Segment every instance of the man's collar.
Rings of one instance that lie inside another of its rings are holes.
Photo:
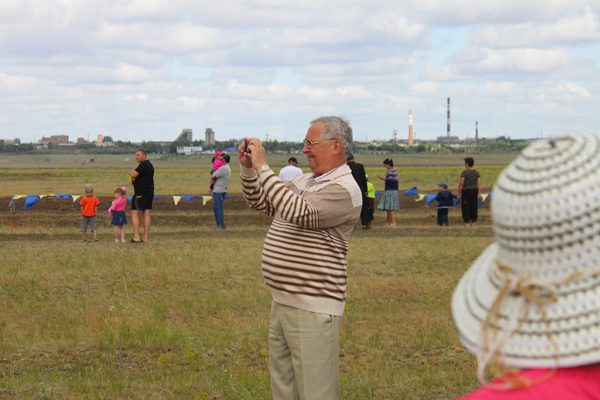
[[[347,165],[348,164],[344,163],[317,177],[314,173],[310,175],[307,179],[307,185],[309,185],[315,182],[321,181],[333,173],[337,170]]]

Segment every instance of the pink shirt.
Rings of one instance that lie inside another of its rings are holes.
[[[213,164],[213,170],[217,170],[222,166],[226,165],[226,162],[224,160],[220,160],[216,159],[215,160]]]
[[[127,198],[120,198],[119,199],[115,199],[112,204],[108,211],[111,213],[116,211],[117,212],[121,212],[125,210]]]
[[[483,386],[470,394],[460,398],[460,400],[600,400],[600,366],[597,365],[593,367],[586,367],[562,368],[557,370],[555,374],[548,379],[542,382],[526,388],[507,390],[494,390]],[[513,375],[524,377],[530,380],[533,380],[541,378],[552,370],[546,369],[527,369]],[[502,384],[501,380],[497,379],[492,384]]]

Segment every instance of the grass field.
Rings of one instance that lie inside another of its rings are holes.
[[[59,193],[82,194],[86,182],[94,185],[96,195],[112,195],[114,188],[123,185],[130,187],[128,183],[128,173],[137,167],[134,156],[94,155],[95,163],[85,162],[90,156],[78,155],[67,156],[50,155],[36,156],[14,156],[0,155],[0,196],[11,196],[17,194],[55,194]],[[206,189],[209,185],[210,156],[195,156],[149,155],[155,169],[156,194],[186,195],[207,194]],[[392,155],[399,177],[400,188],[407,190],[416,185],[423,190],[437,190],[437,184],[441,181],[445,181],[456,191],[461,171],[464,170],[463,156],[448,154],[435,155],[428,154]],[[476,167],[482,176],[482,187],[491,188],[504,166],[514,158],[516,154],[492,154],[476,156]],[[384,183],[376,177],[385,176],[386,170],[381,162],[390,155],[362,155],[356,157],[357,162],[363,163],[371,181],[377,190],[383,191]],[[269,155],[269,163],[276,172],[285,166],[290,155]],[[233,179],[228,191],[232,193],[241,193],[241,188],[237,179]],[[296,155],[302,168],[307,172],[306,159],[304,155]],[[230,165],[235,176],[239,172],[239,165],[234,157]]]
[[[256,213],[239,210],[226,215],[227,232],[214,231],[210,212],[155,212],[155,218],[159,221],[150,233],[151,243],[143,245],[115,244],[109,226],[99,229],[100,243],[84,245],[76,225],[58,224],[55,216],[32,213],[13,231],[9,212],[0,215],[0,296],[3,306],[0,312],[0,398],[49,399],[77,398],[218,399],[270,399],[267,353],[267,332],[271,294],[261,278],[260,261],[262,245],[268,226],[259,226]],[[385,215],[378,211],[372,231],[356,230],[351,238],[348,257],[348,299],[341,329],[341,375],[343,399],[453,399],[477,387],[474,358],[463,349],[456,336],[449,306],[453,289],[468,266],[493,240],[489,211],[482,210],[482,224],[472,229],[459,227],[459,212],[451,211],[451,228],[438,228],[427,210],[398,211],[396,228],[384,227]],[[0,158],[0,189],[3,195],[49,191],[78,193],[85,182],[92,181],[109,195],[121,175],[134,168],[132,162],[112,163],[100,156],[90,169],[68,167],[69,160],[34,160],[4,157]],[[204,191],[204,176],[211,160],[156,160],[158,182],[171,194]],[[455,179],[454,188],[462,166],[451,167],[449,157],[435,159],[437,168],[428,167],[426,157],[411,156],[416,165],[397,169],[406,187],[433,188],[444,172]],[[484,178],[492,182],[502,168],[499,160],[515,156],[496,155],[478,168]],[[364,161],[369,174],[383,173],[378,164],[384,157],[372,157]],[[288,155],[283,155],[269,163],[284,165]]]

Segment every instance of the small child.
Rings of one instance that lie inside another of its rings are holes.
[[[448,213],[449,208],[452,208],[454,204],[453,199],[457,199],[457,196],[452,194],[448,189],[448,183],[442,182],[438,184],[439,192],[434,200],[438,201],[437,208],[437,225],[442,226],[444,225],[449,226]]]
[[[120,229],[121,237],[121,242],[125,242],[125,234],[124,227],[127,223],[126,213],[124,212],[126,205],[127,200],[126,195],[126,187],[116,188],[114,192],[115,198],[112,204],[108,211],[111,218],[111,223],[114,227],[115,242],[119,242],[118,236],[118,232]]]
[[[217,171],[220,167],[226,165],[226,163],[223,158],[224,153],[218,150],[212,160],[213,162],[213,167],[211,170],[210,175],[212,176],[216,170]],[[214,185],[217,179],[211,178],[211,184],[208,190],[211,195],[214,188]]]
[[[99,241],[97,237],[96,218],[97,207],[100,203],[97,197],[93,196],[93,186],[90,184],[86,184],[84,189],[86,193],[86,197],[85,195],[80,202],[82,213],[82,221],[80,230],[83,234],[83,240],[85,244],[89,241],[86,238],[87,225],[91,225],[91,230],[94,236],[94,241],[97,242]]]

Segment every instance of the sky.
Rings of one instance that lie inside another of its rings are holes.
[[[251,137],[298,141],[305,137],[310,121],[322,115],[342,115],[350,119],[356,140],[391,139],[396,129],[400,140],[408,137],[408,111],[413,110],[413,129],[417,140],[446,135],[447,98],[451,99],[451,133],[462,138],[473,137],[477,120],[480,137],[536,138],[571,132],[600,132],[600,1],[564,0],[337,0],[247,0],[196,1],[184,0],[4,0],[0,1],[0,139],[20,138],[22,142],[35,142],[49,135],[68,135],[71,141],[109,135],[115,140],[174,140],[184,127],[193,129],[194,138],[203,140],[206,127],[214,129],[216,141]]]

